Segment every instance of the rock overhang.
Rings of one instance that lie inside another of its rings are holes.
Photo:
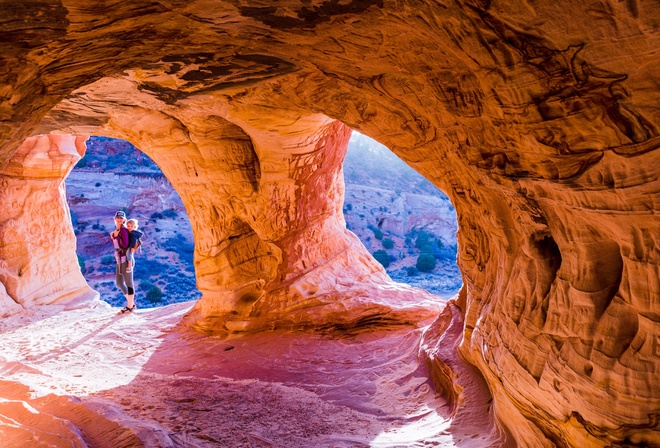
[[[470,2],[439,6],[378,2],[318,2],[312,6],[290,1],[264,8],[217,1],[211,9],[200,2],[139,3],[131,7],[85,9],[70,1],[53,8],[47,27],[38,6],[12,10],[8,17],[34,14],[20,29],[7,34],[7,95],[0,129],[5,142],[0,164],[6,182],[24,182],[10,167],[23,164],[18,148],[27,136],[54,132],[126,138],[154,158],[181,194],[195,228],[197,276],[204,296],[192,318],[204,330],[333,325],[343,329],[364,322],[415,322],[430,315],[425,307],[404,306],[425,300],[392,291],[384,274],[341,224],[341,163],[350,127],[381,141],[447,193],[456,207],[459,221],[459,261],[466,287],[460,303],[466,323],[460,352],[483,372],[502,413],[511,415],[517,441],[550,440],[559,446],[653,439],[657,427],[646,417],[660,399],[652,378],[657,362],[659,272],[658,163],[657,63],[651,55],[659,48],[657,28],[658,6],[653,2],[603,7],[562,2],[550,5],[481,4]],[[602,412],[596,392],[604,386],[626,407],[615,416]],[[3,246],[11,238],[9,217],[3,217]],[[388,314],[397,300],[403,300],[396,317]],[[42,256],[35,256],[25,263],[40,267]],[[568,379],[580,387],[561,387]]]

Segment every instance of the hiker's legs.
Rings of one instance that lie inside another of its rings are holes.
[[[128,293],[127,286],[124,280],[126,266],[126,262],[116,265],[116,284],[125,296]],[[131,288],[132,290],[132,283]]]
[[[131,309],[135,306],[134,299],[134,293],[133,272],[127,272],[124,270],[122,275],[123,281],[126,285],[126,290],[125,294],[127,301],[127,308]]]

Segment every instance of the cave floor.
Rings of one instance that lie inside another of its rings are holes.
[[[484,419],[474,418],[472,424],[453,425],[447,403],[433,391],[419,353],[423,329],[407,328],[344,337],[286,332],[272,332],[228,337],[208,336],[188,330],[183,331],[176,325],[191,307],[192,302],[139,311],[131,315],[119,316],[117,310],[103,303],[97,308],[64,311],[61,307],[47,307],[0,321],[0,372],[4,381],[28,386],[32,398],[56,395],[71,397],[90,406],[102,403],[123,426],[157,428],[173,446],[192,447],[460,447],[465,448],[491,446],[491,429]]]

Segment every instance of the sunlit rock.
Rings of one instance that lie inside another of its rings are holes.
[[[0,283],[0,317],[6,317],[18,313],[24,308],[15,301],[7,294],[4,284]]]
[[[0,171],[0,196],[2,203],[0,210],[0,280],[2,284],[0,295],[3,305],[2,314],[11,314],[16,311],[17,304],[25,307],[55,303],[71,306],[88,305],[98,299],[98,294],[89,287],[82,276],[75,252],[75,240],[65,196],[64,179],[83,154],[85,138],[52,134],[28,138],[14,153],[12,158]]]

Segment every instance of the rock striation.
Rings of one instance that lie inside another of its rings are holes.
[[[543,4],[499,1],[489,2],[283,1],[273,5],[228,1],[186,1],[113,3],[70,1],[2,6],[0,27],[3,43],[0,100],[0,170],[2,174],[1,251],[3,313],[13,312],[11,302],[28,305],[91,297],[73,263],[73,234],[64,224],[67,212],[59,187],[76,157],[86,134],[128,139],[157,162],[182,197],[195,232],[197,281],[203,296],[187,319],[191,325],[209,332],[254,331],[269,328],[363,331],[376,326],[418,323],[440,312],[431,297],[393,284],[345,226],[341,210],[343,187],[341,165],[351,127],[381,142],[448,194],[458,213],[459,264],[466,284],[456,304],[463,330],[455,351],[480,370],[491,390],[495,413],[520,446],[659,446],[660,370],[660,117],[658,3],[654,1],[580,3],[565,0]],[[437,370],[436,384],[452,382],[451,363]],[[40,190],[52,197],[44,208],[26,192]],[[56,236],[42,229],[45,222],[58,224]],[[454,329],[445,313],[440,327]],[[51,243],[33,247],[27,240]]]
[[[2,201],[0,212],[0,290],[0,315],[4,316],[16,313],[24,307],[57,303],[70,306],[85,305],[97,300],[100,295],[88,286],[80,271],[75,252],[75,240],[65,194],[65,186],[63,180],[84,153],[84,137],[51,134],[27,138],[18,148],[0,172],[0,197]]]

